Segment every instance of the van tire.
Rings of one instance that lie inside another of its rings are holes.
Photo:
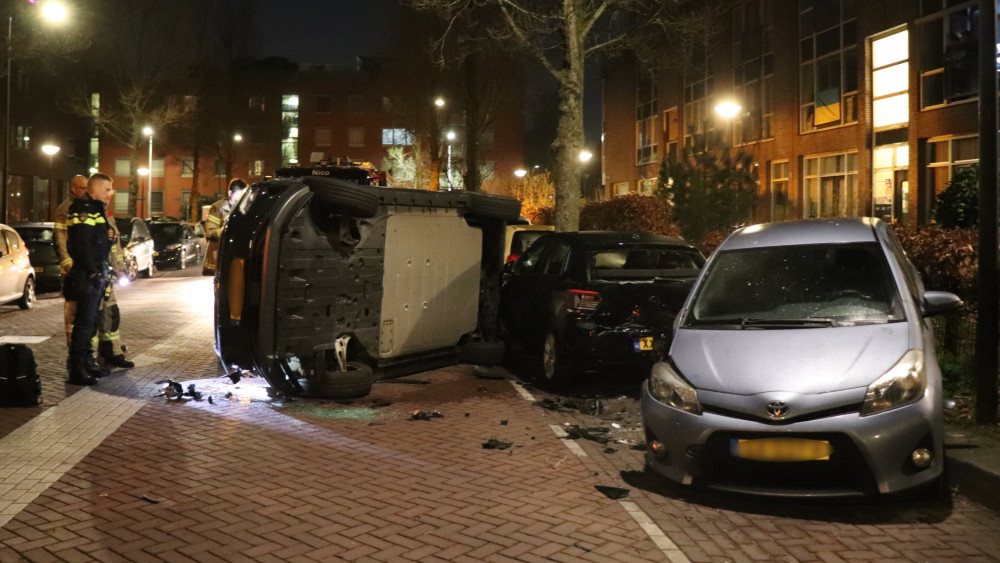
[[[347,362],[347,371],[328,370],[317,375],[314,380],[309,380],[305,390],[306,397],[334,399],[348,399],[362,397],[370,394],[373,384],[373,370],[363,363],[355,362]]]
[[[471,341],[464,344],[461,351],[461,359],[463,363],[490,366],[499,365],[503,363],[506,351],[506,344],[502,342]]]
[[[466,201],[466,207],[470,215],[488,219],[498,219],[510,222],[518,220],[520,217],[521,205],[519,201],[504,197],[488,194],[476,192],[468,192],[464,194]]]
[[[373,218],[380,204],[379,198],[369,186],[358,185],[327,178],[308,178],[303,180],[309,187],[319,201],[341,208],[346,214],[362,218]]]

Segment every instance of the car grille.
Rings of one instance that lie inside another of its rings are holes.
[[[695,476],[702,485],[717,488],[779,494],[814,493],[818,495],[851,493],[872,494],[877,492],[877,486],[864,458],[851,440],[842,434],[809,434],[739,433],[722,431],[714,433],[699,451],[696,457],[699,474]],[[773,438],[779,436],[783,438],[798,438],[829,441],[834,450],[827,461],[767,462],[750,460],[734,457],[730,453],[731,442],[738,439]]]

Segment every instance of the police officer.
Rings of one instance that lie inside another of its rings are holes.
[[[208,245],[203,266],[203,275],[213,276],[217,267],[218,252],[222,230],[233,206],[242,194],[247,185],[244,180],[238,178],[230,181],[228,197],[218,201],[210,207],[205,226],[205,234]]]
[[[89,178],[86,193],[71,204],[67,218],[67,251],[73,263],[64,283],[64,293],[68,299],[76,300],[76,309],[70,343],[67,365],[70,384],[93,385],[103,373],[94,365],[92,341],[98,327],[98,314],[107,281],[108,259],[111,247],[115,240],[115,233],[108,223],[106,209],[113,193],[112,179],[106,175],[98,173]]]

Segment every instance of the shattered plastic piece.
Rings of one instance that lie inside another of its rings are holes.
[[[231,392],[227,392],[225,396],[225,398],[230,399],[233,397],[233,393]]]
[[[233,384],[238,383],[241,379],[243,374],[241,370],[236,370],[225,374],[223,377],[228,377]]]
[[[209,404],[214,404],[213,396],[209,394],[208,399]]]
[[[268,396],[272,399],[278,399],[283,397],[284,395],[282,392],[269,386],[266,390]]]
[[[483,449],[487,449],[504,450],[510,448],[513,444],[509,442],[502,441],[494,438],[489,439],[481,445]]]
[[[372,401],[373,406],[378,407],[384,407],[392,405],[392,401],[382,398],[374,398]]]
[[[445,416],[443,414],[435,410],[428,413],[419,409],[414,411],[410,414],[409,420],[430,420],[433,418],[442,418]]]
[[[508,420],[501,420],[500,423],[500,425],[504,426],[508,425]]]
[[[611,447],[606,447],[605,449],[604,447],[603,453],[608,454],[613,454],[617,452],[617,450]]]
[[[166,384],[161,393],[168,399],[180,400],[185,393],[181,384],[172,380],[169,379],[158,382],[158,384]]]
[[[577,425],[570,425],[565,429],[568,439],[578,439],[582,438],[602,444],[606,444],[612,439],[607,435],[610,429],[606,427],[581,427]]]
[[[602,413],[604,409],[602,402],[598,399],[587,399],[579,407],[580,413],[596,415]]]
[[[628,496],[630,491],[629,489],[609,486],[595,485],[595,489],[602,493],[609,498],[615,500],[624,498]]]
[[[619,424],[614,422],[610,425],[614,428],[619,429],[623,427]]]
[[[152,504],[157,504],[163,501],[161,500],[163,499],[158,499],[151,496],[147,494],[143,494],[140,498],[145,501]]]

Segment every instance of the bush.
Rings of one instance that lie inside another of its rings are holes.
[[[978,221],[978,195],[979,181],[978,166],[973,165],[955,172],[946,189],[937,196],[935,206],[933,210],[933,218],[939,224],[947,228],[966,228],[975,226]]]
[[[668,203],[662,198],[640,195],[626,195],[613,198],[607,201],[586,203],[581,209],[580,220],[580,230],[600,230],[651,233],[679,237],[680,233],[679,228],[672,221]]]
[[[920,273],[925,286],[929,289],[953,292],[965,302],[967,309],[972,308],[977,299],[976,280],[978,265],[977,259],[978,233],[976,229],[946,229],[939,225],[933,225],[922,227],[911,227],[895,225],[894,230],[908,256]]]

